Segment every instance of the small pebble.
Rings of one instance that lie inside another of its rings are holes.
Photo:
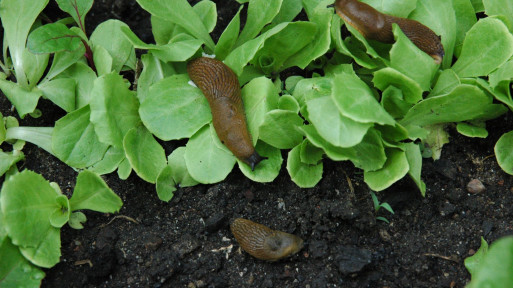
[[[482,193],[485,189],[485,187],[480,180],[476,179],[472,179],[467,185],[467,191],[470,193],[475,194]]]

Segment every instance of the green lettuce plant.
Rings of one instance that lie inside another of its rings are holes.
[[[38,267],[50,268],[59,262],[60,255],[60,230],[67,222],[72,228],[83,229],[82,223],[86,221],[86,215],[78,210],[86,209],[106,213],[118,212],[122,205],[122,201],[106,184],[98,175],[87,170],[79,173],[72,197],[68,199],[61,191],[56,183],[50,183],[39,174],[28,170],[24,170],[8,177],[4,182],[0,194],[0,237],[0,254],[2,261],[0,268],[0,286],[5,287],[33,287],[38,285],[45,274]]]
[[[471,280],[466,287],[471,288],[482,287],[503,288],[510,287],[513,282],[513,276],[511,272],[513,268],[513,237],[507,236],[497,240],[489,247],[487,242],[481,237],[481,246],[479,249],[473,256],[466,258],[464,262],[465,266],[471,275]]]
[[[103,174],[117,171],[121,179],[126,179],[133,171],[142,179],[155,184],[160,198],[169,202],[176,187],[223,181],[237,164],[242,173],[254,181],[269,182],[276,179],[283,161],[281,149],[289,150],[286,167],[293,181],[301,187],[313,187],[322,179],[323,157],[338,161],[348,160],[364,171],[364,179],[371,189],[379,192],[409,174],[424,195],[425,186],[421,179],[422,156],[440,157],[443,145],[449,141],[446,128],[454,122],[457,131],[469,137],[487,137],[485,121],[500,116],[512,107],[509,67],[513,53],[513,36],[509,29],[510,15],[497,7],[510,5],[504,1],[443,1],[412,0],[400,2],[363,1],[386,13],[415,19],[429,26],[442,37],[446,55],[440,66],[410,42],[398,27],[394,26],[395,44],[387,45],[367,40],[351,26],[346,26],[350,36],[344,37],[340,32],[344,22],[327,6],[332,0],[238,1],[247,5],[246,23],[241,30],[240,8],[215,44],[210,35],[216,25],[217,15],[215,2],[203,0],[193,7],[185,0],[162,2],[139,0],[139,4],[150,13],[155,44],[144,43],[123,22],[110,20],[99,25],[88,39],[85,34],[83,23],[92,1],[58,1],[60,8],[72,15],[73,20],[37,26],[28,37],[28,49],[40,56],[55,53],[51,68],[30,93],[46,89],[48,98],[68,112],[54,127],[41,130],[41,140],[29,139],[28,133],[14,134],[10,138],[34,142],[43,147],[70,166]],[[212,126],[208,103],[198,88],[191,86],[185,69],[187,60],[202,54],[214,54],[239,76],[249,129],[257,151],[267,158],[252,171],[221,144]],[[512,169],[509,132],[497,143],[496,152],[499,164],[507,172]],[[118,74],[125,70],[135,70],[135,49],[145,50],[141,57],[142,71],[136,74],[134,86]],[[280,72],[291,67],[321,71],[306,79],[296,76],[282,80],[278,77]],[[158,140],[167,141],[187,139],[186,144],[166,156]],[[24,86],[4,80],[6,95]],[[293,21],[303,8],[308,21]],[[475,13],[483,10],[492,17],[477,19]],[[64,93],[58,84],[73,92]],[[78,26],[68,28],[70,21]]]

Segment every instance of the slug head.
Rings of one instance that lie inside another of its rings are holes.
[[[255,149],[255,151],[249,157],[243,160],[244,162],[250,166],[252,171],[254,171],[255,166],[260,162],[263,160],[267,159],[267,157],[263,157],[258,154]]]
[[[275,231],[274,235],[270,236],[265,239],[263,247],[270,254],[274,255],[275,260],[276,260],[290,256],[300,251],[303,247],[304,243],[302,239],[294,235],[287,233],[279,231]]]

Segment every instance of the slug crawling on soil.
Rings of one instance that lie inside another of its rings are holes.
[[[276,261],[282,258],[290,256],[301,250],[303,246],[303,240],[300,238],[294,235],[280,231],[273,230],[263,225],[241,218],[237,218],[231,223],[230,228],[241,248],[254,257],[263,260],[272,261]]]
[[[213,124],[217,134],[222,143],[238,158],[250,166],[252,170],[261,160],[265,159],[258,154],[252,144],[250,135],[247,127],[245,114],[241,96],[241,92],[237,76],[231,69],[222,62],[218,60],[206,57],[200,57],[188,63],[187,67],[187,71],[191,79],[201,90],[208,101],[211,109]]]
[[[415,20],[397,17],[381,13],[367,4],[356,0],[337,0],[333,5],[337,13],[342,19],[360,32],[365,38],[386,43],[393,43],[394,37],[392,30],[392,23],[396,23],[407,37],[420,49],[432,57],[438,65],[441,63],[444,55],[444,50],[441,42],[441,38],[437,35],[429,28]]]

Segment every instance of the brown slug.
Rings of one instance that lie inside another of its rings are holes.
[[[432,57],[438,65],[441,63],[444,55],[444,49],[441,42],[441,38],[437,35],[429,28],[417,21],[409,19],[383,14],[367,4],[356,0],[336,0],[334,5],[336,12],[342,19],[360,32],[365,38],[386,43],[393,43],[394,37],[392,30],[392,23],[396,23],[407,37],[420,49]]]
[[[303,240],[300,238],[294,235],[280,231],[273,230],[261,224],[256,223],[246,219],[238,218],[231,223],[230,228],[237,241],[240,245],[242,249],[254,257],[263,260],[272,261],[276,261],[282,258],[290,256],[301,250],[303,246]]]
[[[189,62],[187,66],[187,71],[191,79],[201,90],[208,101],[211,109],[213,124],[220,141],[238,158],[250,166],[252,170],[263,158],[255,150],[247,127],[245,114],[241,95],[241,91],[236,74],[226,65],[222,62],[218,60],[206,57],[201,57]]]

